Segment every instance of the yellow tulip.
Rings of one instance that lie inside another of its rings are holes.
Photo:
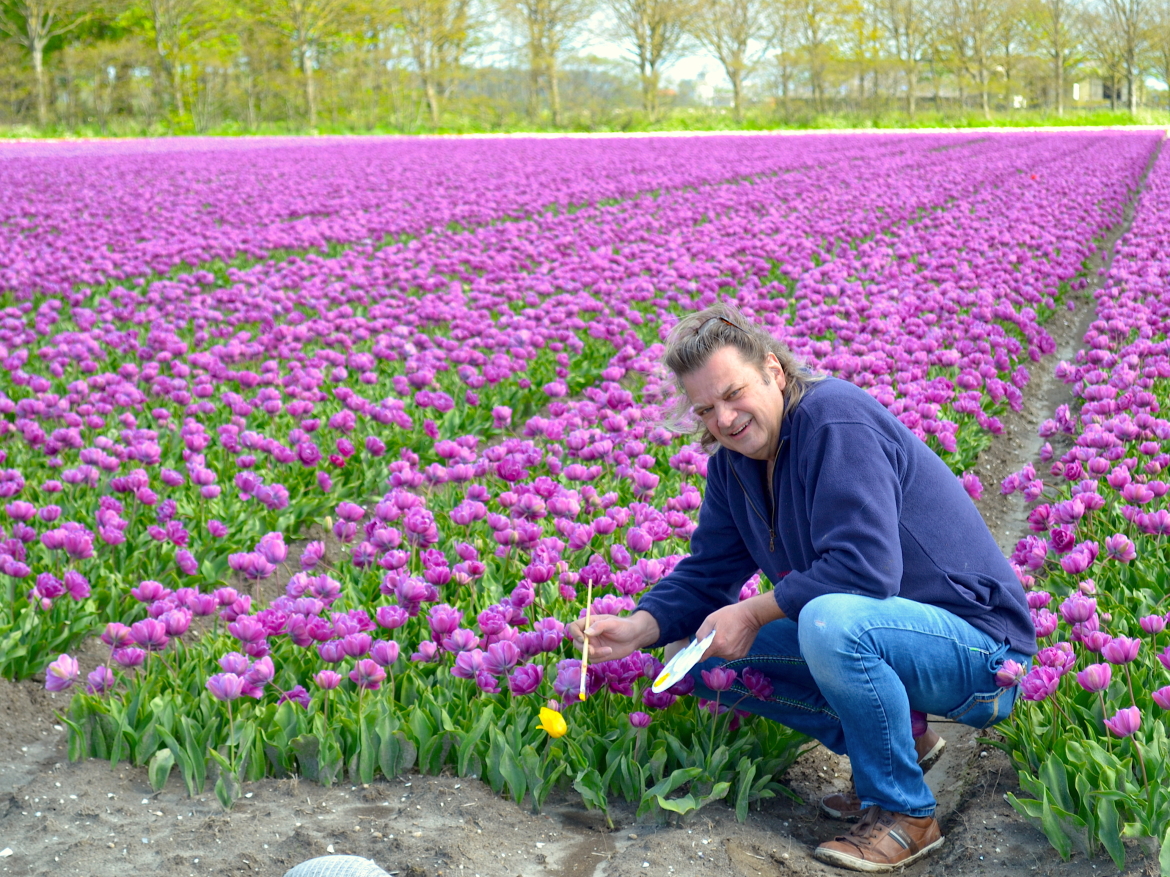
[[[568,730],[564,717],[557,711],[543,706],[540,711],[540,723],[537,724],[538,729],[544,730],[550,737],[559,738],[565,735]]]

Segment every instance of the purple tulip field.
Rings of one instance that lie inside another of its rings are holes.
[[[685,554],[701,501],[707,456],[666,422],[675,389],[658,364],[663,339],[681,315],[725,297],[770,327],[812,366],[861,385],[941,455],[975,498],[985,488],[970,470],[1055,347],[1044,323],[1090,280],[1088,262],[1123,215],[1162,142],[1160,132],[971,134],[520,140],[327,139],[17,145],[0,147],[0,671],[74,693],[67,714],[71,755],[144,765],[157,789],[175,772],[192,795],[210,785],[229,808],[250,779],[294,774],[328,784],[417,771],[477,777],[536,810],[558,784],[604,812],[619,797],[645,813],[688,812],[722,798],[744,819],[751,803],[788,791],[778,780],[810,741],[734,709],[742,696],[771,696],[750,672],[727,683],[717,703],[649,689],[661,663],[650,653],[587,667],[585,702],[577,701],[582,671],[563,627],[586,612],[623,613]],[[1003,483],[1035,506],[1014,556],[1045,646],[1033,668],[1007,667],[1002,675],[1027,701],[1000,730],[1029,797],[1013,801],[1062,852],[1103,847],[1121,866],[1124,836],[1165,838],[1163,873],[1170,873],[1169,635],[1166,628],[1169,423],[1157,415],[1170,398],[1170,161],[1161,154],[1096,299],[1097,315],[1075,361],[1056,366],[1083,404],[1052,413],[1042,457]],[[104,661],[85,666],[74,657],[87,636],[101,635]],[[744,596],[772,585],[753,578]]]

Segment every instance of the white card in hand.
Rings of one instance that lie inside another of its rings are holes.
[[[713,641],[716,632],[713,628],[703,640],[696,640],[676,654],[664,667],[652,685],[652,692],[660,693],[682,680],[693,667],[702,659],[704,654]]]

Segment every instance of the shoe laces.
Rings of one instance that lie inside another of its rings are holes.
[[[851,828],[847,835],[837,839],[852,843],[860,847],[869,845],[874,839],[874,834],[879,833],[885,828],[892,826],[894,821],[887,812],[877,805],[872,805],[865,810],[861,820]]]

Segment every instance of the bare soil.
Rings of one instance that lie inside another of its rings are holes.
[[[364,856],[402,877],[670,877],[701,874],[770,877],[843,873],[813,860],[812,848],[846,828],[818,813],[818,799],[848,784],[848,761],[819,748],[807,754],[782,778],[804,801],[770,800],[741,824],[729,808],[716,803],[680,822],[635,821],[632,808],[618,806],[612,830],[569,792],[551,800],[540,815],[522,809],[476,780],[414,774],[359,787],[343,784],[329,789],[296,779],[255,782],[231,812],[224,812],[211,793],[189,799],[177,775],[161,792],[153,793],[143,769],[97,761],[68,762],[65,727],[56,719],[69,697],[45,692],[42,679],[13,683],[0,679],[0,875],[80,874],[105,877],[150,873],[165,875],[280,875],[299,862],[332,853]],[[949,746],[928,779],[937,796],[946,843],[936,854],[904,871],[911,877],[972,874],[993,877],[1152,875],[1158,870],[1148,850],[1131,842],[1128,868],[1121,873],[1107,857],[1060,859],[1040,831],[1013,811],[1004,794],[1020,791],[1007,758],[964,725],[936,723]],[[1073,357],[1092,315],[1091,288],[1072,294],[1075,310],[1061,311],[1048,324],[1058,352],[1033,366],[1023,410],[1002,417],[1006,429],[981,456],[976,471],[986,488],[979,509],[1006,552],[1026,530],[1023,499],[1000,495],[999,481],[1038,456],[1037,425],[1072,396],[1051,374],[1056,361]],[[1132,211],[1103,245],[1099,268],[1131,218]]]

